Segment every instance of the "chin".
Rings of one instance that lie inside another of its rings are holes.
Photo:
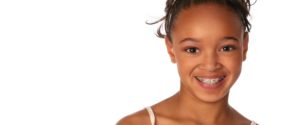
[[[215,103],[225,101],[229,100],[228,99],[229,92],[227,93],[226,93],[218,95],[204,94],[198,95],[200,94],[196,95],[196,97],[197,99],[202,102],[209,103]]]

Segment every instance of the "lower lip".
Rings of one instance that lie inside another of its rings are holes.
[[[206,84],[202,82],[197,79],[196,80],[202,88],[210,90],[216,89],[223,85],[225,80],[224,78],[223,80],[218,82],[218,83],[212,85]]]

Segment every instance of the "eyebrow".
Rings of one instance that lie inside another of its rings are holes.
[[[179,43],[181,43],[189,41],[194,42],[198,42],[198,40],[193,38],[186,38],[184,39],[179,41]]]
[[[225,36],[222,40],[222,41],[227,40],[232,40],[238,42],[239,42],[239,39],[236,38],[232,36]]]
[[[219,41],[224,41],[231,40],[237,42],[239,42],[239,39],[235,38],[237,37],[230,36],[226,36],[224,37]],[[192,38],[184,38],[184,39],[179,41],[179,43],[188,42],[188,41],[193,42],[199,42],[199,40]]]

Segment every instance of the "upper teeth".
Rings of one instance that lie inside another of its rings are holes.
[[[197,79],[203,83],[213,85],[211,84],[215,84],[222,80],[223,80],[224,77],[212,78],[213,79],[209,78],[196,77]]]

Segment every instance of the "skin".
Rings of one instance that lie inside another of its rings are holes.
[[[242,62],[246,59],[246,55],[248,47],[248,34],[244,32],[244,29],[238,16],[230,9],[226,6],[212,3],[204,3],[206,4],[194,5],[181,11],[175,21],[171,36],[173,41],[170,41],[167,37],[165,40],[167,50],[172,62],[177,64],[179,76],[180,76],[180,89],[178,93],[167,99],[152,106],[156,117],[156,125],[250,125],[250,121],[244,117],[231,107],[228,103],[229,90],[238,78],[241,72]],[[146,110],[142,110],[120,120],[116,125],[150,125],[149,115]],[[220,85],[211,89],[201,87],[199,84],[199,80],[196,79],[197,76],[208,78],[217,78],[222,76],[226,76]]]

